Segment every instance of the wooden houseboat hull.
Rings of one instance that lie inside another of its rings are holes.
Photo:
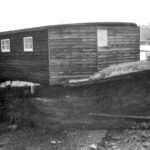
[[[0,81],[14,80],[18,80],[27,81],[50,85],[61,85],[65,82],[71,79],[80,79],[88,77],[96,72],[101,70],[113,64],[128,62],[139,61],[139,28],[136,24],[132,23],[128,23],[108,22],[109,23],[102,22],[96,23],[87,23],[54,25],[27,29],[23,29],[14,31],[0,32],[0,41],[9,41],[8,44],[9,49],[7,53],[2,48],[2,44],[0,47]],[[32,39],[31,45],[32,49],[28,51],[25,50],[24,45],[25,45],[24,38]]]

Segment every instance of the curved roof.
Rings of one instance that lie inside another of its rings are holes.
[[[50,25],[46,26],[36,27],[23,29],[15,30],[8,31],[2,32],[0,32],[0,35],[4,35],[17,33],[28,32],[37,31],[53,28],[59,28],[64,27],[79,26],[105,26],[103,27],[108,26],[106,27],[111,26],[126,26],[124,27],[129,26],[137,26],[137,24],[128,22],[91,22],[89,23],[82,23],[66,24]]]

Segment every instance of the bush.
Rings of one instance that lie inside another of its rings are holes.
[[[0,97],[0,122],[4,121],[3,120],[3,113],[5,109],[4,102],[4,98],[2,97]]]
[[[27,97],[14,97],[13,95],[9,94],[8,94],[3,98],[3,102],[1,104],[4,106],[1,108],[3,121],[5,121],[9,123],[10,124],[27,125],[31,126],[30,125],[32,124],[33,126],[33,122],[30,118],[30,114],[33,114],[35,111],[36,110],[32,102],[31,98]]]

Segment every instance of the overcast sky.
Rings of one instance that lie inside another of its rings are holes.
[[[150,23],[150,0],[0,0],[0,31],[11,30],[31,27],[42,26],[56,24],[78,23],[85,22],[134,22],[139,25],[148,24]]]

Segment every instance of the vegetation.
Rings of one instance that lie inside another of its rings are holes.
[[[74,79],[69,81],[69,83],[82,83],[95,80],[98,79],[103,79],[115,76],[123,75],[131,73],[140,71],[149,70],[150,68],[150,62],[148,61],[136,61],[134,62],[129,62],[117,64],[111,65],[102,70],[97,72],[93,75],[92,74],[89,78],[79,79]]]
[[[135,62],[131,62],[116,64],[110,66],[104,69],[103,70],[96,73],[92,76],[90,78],[92,79],[103,78],[107,77],[116,76],[124,74],[133,73],[131,72],[136,72],[144,70],[146,70],[150,69],[150,62],[148,61],[137,61]]]
[[[5,93],[3,90],[3,92],[1,91],[0,107],[1,121],[2,122],[8,122],[10,124],[27,125],[33,124],[33,121],[30,120],[29,115],[35,112],[35,108],[33,104],[32,103],[31,98],[27,97],[21,97],[15,93],[15,95],[7,86]]]

